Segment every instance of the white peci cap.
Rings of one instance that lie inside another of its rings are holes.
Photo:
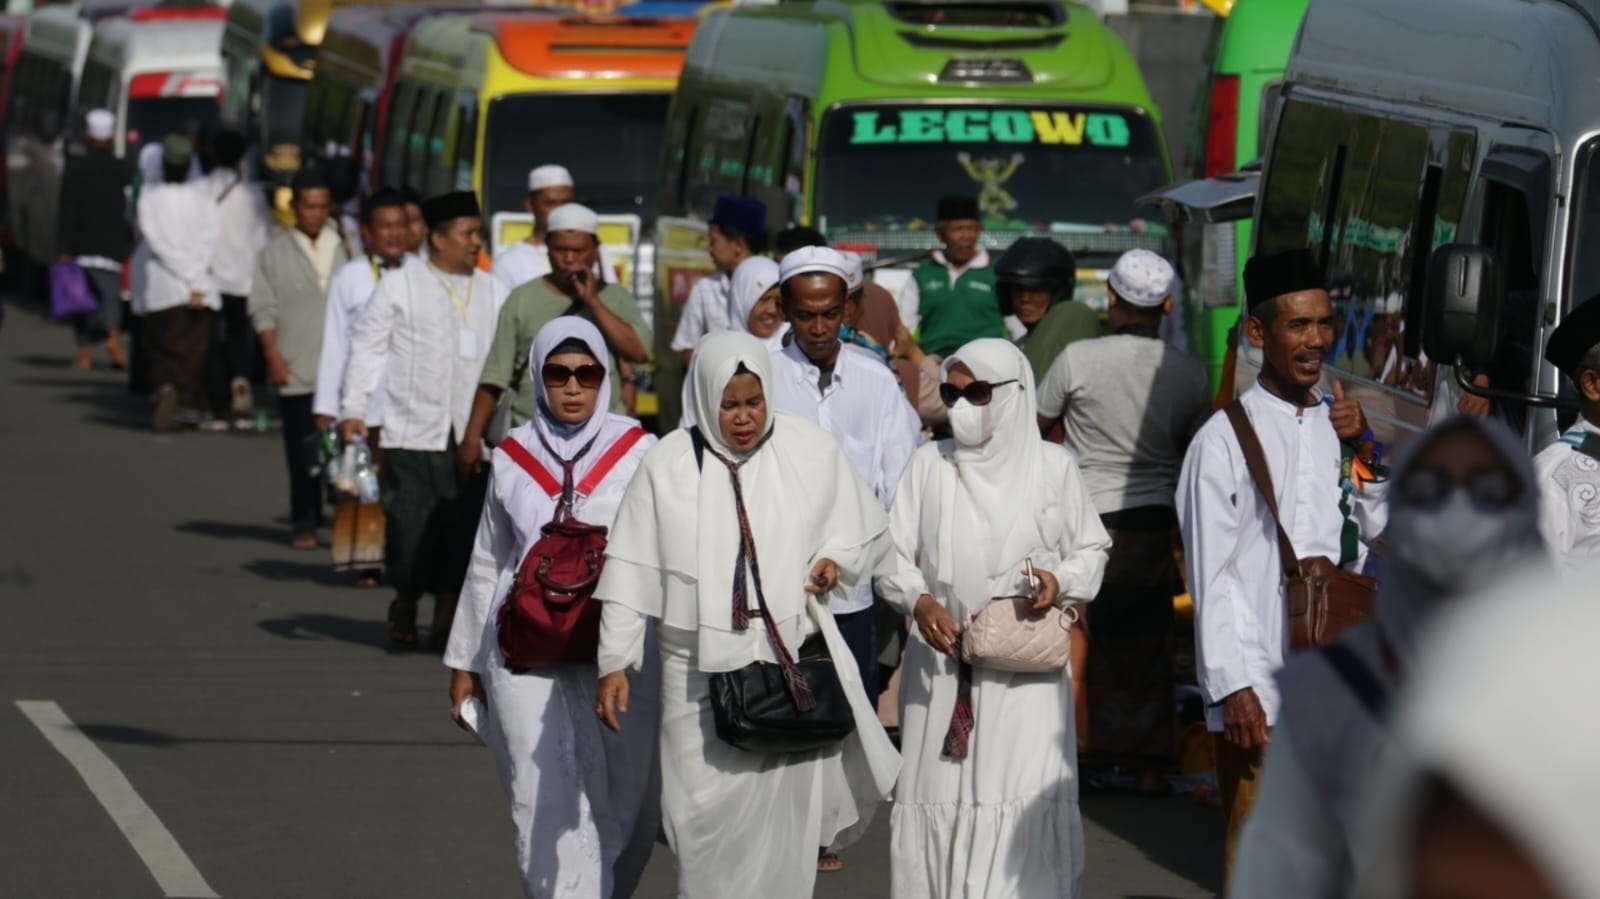
[[[847,265],[847,269],[845,277],[848,291],[854,292],[864,285],[864,265],[862,257],[858,253],[851,251],[839,251]]]
[[[1114,265],[1108,279],[1108,284],[1118,297],[1134,306],[1149,308],[1160,306],[1170,295],[1175,275],[1173,267],[1161,256],[1149,250],[1135,249],[1123,253]]]
[[[551,233],[561,231],[579,231],[598,236],[599,218],[595,212],[587,207],[576,203],[569,203],[552,210],[547,220],[547,231]]]
[[[780,264],[780,282],[786,282],[797,275],[815,273],[824,273],[836,275],[846,282],[847,289],[851,289],[850,264],[840,252],[828,247],[809,246],[800,248],[784,256]]]
[[[104,109],[92,109],[85,116],[86,134],[89,139],[100,141],[107,141],[113,139],[116,121],[115,116],[111,111]]]
[[[528,181],[528,192],[534,192],[548,188],[564,186],[569,187],[575,186],[571,175],[564,166],[549,164],[538,166],[530,171]]]

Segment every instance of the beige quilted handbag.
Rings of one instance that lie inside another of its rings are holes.
[[[1070,629],[1077,616],[1076,610],[1064,610],[1056,605],[1040,613],[1028,612],[1032,597],[1006,596],[993,599],[972,616],[961,636],[961,653],[963,661],[975,667],[1021,673],[1042,673],[1062,670],[1067,666],[1070,656]],[[1026,567],[1030,583],[1033,579],[1031,563]]]

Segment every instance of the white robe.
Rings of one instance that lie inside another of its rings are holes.
[[[900,712],[903,765],[892,814],[893,895],[899,899],[997,899],[1080,894],[1084,868],[1070,669],[1054,674],[1016,674],[979,668],[973,671],[972,704],[975,723],[966,760],[945,759],[941,752],[958,691],[958,663],[931,648],[913,627],[901,674]],[[909,616],[921,594],[933,595],[961,625],[967,610],[949,585],[940,583],[941,533],[957,478],[947,441],[922,446],[913,456],[902,480],[890,518],[895,556],[877,582],[886,599]],[[1042,490],[1036,499],[1037,548],[1028,554],[1035,567],[1050,570],[1057,578],[1062,596],[1085,602],[1097,595],[1110,543],[1070,453],[1048,444],[1043,452]],[[989,596],[1026,592],[1018,578],[1004,575],[987,579]]]
[[[656,730],[659,717],[659,668],[652,662],[634,677],[635,691],[621,735],[604,728],[595,712],[598,673],[593,663],[514,673],[506,667],[498,647],[497,617],[521,562],[554,512],[554,501],[500,448],[492,456],[492,480],[444,660],[447,667],[479,673],[487,693],[487,721],[480,733],[493,752],[513,817],[518,861],[527,897],[583,897],[597,899],[630,895],[650,857],[659,824],[659,768],[656,761]],[[630,478],[655,439],[647,436],[635,444],[589,496],[578,495],[573,514],[586,523],[611,526]],[[637,421],[601,413],[608,421],[584,461],[592,463]],[[562,469],[542,452],[530,422],[510,432],[559,480]],[[580,463],[576,477],[579,481],[588,467]]]
[[[1560,439],[1545,448],[1535,457],[1535,475],[1539,490],[1539,529],[1554,557],[1564,566],[1577,567],[1600,556],[1600,462],[1578,451],[1575,447],[1591,434],[1600,434],[1600,428],[1581,417]]]

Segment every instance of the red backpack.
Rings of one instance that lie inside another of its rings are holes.
[[[591,598],[603,568],[608,528],[580,522],[569,512],[573,496],[564,496],[564,485],[509,435],[497,445],[552,498],[558,498],[556,513],[523,559],[507,597],[498,614],[498,644],[510,669],[540,668],[594,662],[597,654],[601,609]],[[575,495],[588,496],[646,432],[634,427],[612,444],[573,491]]]

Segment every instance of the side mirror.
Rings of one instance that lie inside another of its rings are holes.
[[[1428,267],[1423,342],[1428,356],[1439,364],[1462,365],[1477,370],[1487,366],[1495,354],[1504,289],[1503,274],[1494,252],[1477,244],[1445,244],[1434,251]]]

